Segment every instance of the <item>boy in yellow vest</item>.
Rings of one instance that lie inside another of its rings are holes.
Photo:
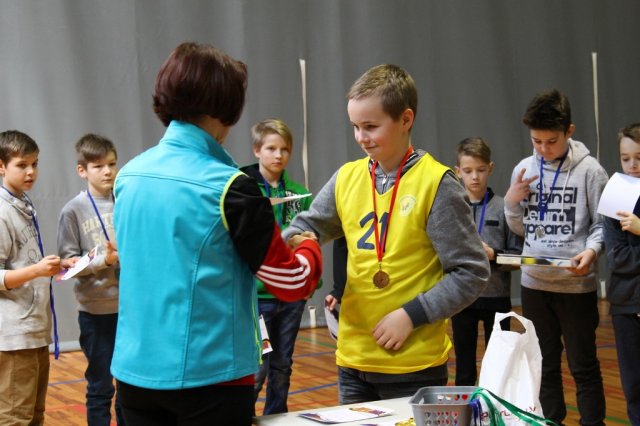
[[[348,250],[346,286],[342,297],[340,323],[336,357],[339,368],[339,399],[342,404],[409,396],[424,386],[445,385],[448,379],[447,358],[452,345],[446,331],[446,320],[474,301],[485,287],[489,274],[489,264],[474,224],[464,191],[452,171],[421,150],[414,150],[411,141],[411,131],[417,109],[417,90],[411,75],[396,65],[380,65],[370,69],[355,82],[348,93],[348,114],[353,127],[356,141],[367,154],[365,158],[343,165],[320,191],[307,212],[300,213],[283,234],[284,239],[306,231],[315,232],[321,244],[345,236]]]

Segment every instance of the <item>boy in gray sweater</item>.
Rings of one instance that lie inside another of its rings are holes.
[[[0,174],[2,181],[0,194],[0,425],[40,425],[44,423],[45,404],[49,373],[49,345],[51,341],[53,303],[50,278],[62,268],[69,267],[71,262],[54,255],[45,256],[36,211],[26,192],[32,189],[37,179],[39,148],[34,140],[22,132],[11,130],[0,133]]]
[[[604,425],[605,405],[602,377],[596,351],[595,332],[599,322],[597,302],[595,262],[603,247],[603,225],[600,215],[596,211],[601,194],[608,180],[607,174],[583,143],[572,139],[575,127],[571,119],[571,109],[568,98],[555,89],[537,94],[531,101],[523,118],[523,123],[529,128],[534,154],[524,159],[514,168],[510,187],[505,197],[505,215],[509,226],[515,233],[524,237],[523,255],[573,258],[576,267],[565,269],[536,266],[522,266],[522,297],[523,315],[534,323],[543,358],[540,400],[544,416],[561,425],[566,415],[561,369],[561,356],[565,347],[569,368],[576,383],[577,403],[582,425]]]
[[[69,201],[63,208],[59,217],[58,236],[58,251],[62,257],[82,256],[98,245],[98,254],[91,264],[77,275],[74,288],[79,310],[80,344],[88,362],[85,374],[87,381],[86,405],[88,425],[109,425],[111,421],[110,407],[115,391],[110,369],[114,345],[118,311],[118,286],[119,266],[117,253],[113,244],[113,210],[114,202],[112,191],[117,171],[117,154],[114,144],[109,140],[96,134],[87,134],[80,138],[75,146],[78,160],[77,171],[79,176],[87,181],[88,188]],[[118,398],[116,398],[116,415],[119,426],[124,424],[120,410]]]

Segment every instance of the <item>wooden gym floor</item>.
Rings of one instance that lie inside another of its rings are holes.
[[[337,394],[337,369],[335,365],[335,343],[329,336],[325,328],[301,330],[297,340],[294,357],[293,373],[288,403],[290,411],[338,405]],[[86,425],[84,399],[86,383],[84,379],[85,359],[81,352],[61,353],[59,360],[51,360],[51,368],[45,424],[49,426],[63,426]],[[630,425],[626,415],[626,406],[621,388],[617,363],[613,331],[606,301],[600,301],[599,305],[601,319],[597,334],[598,353],[604,380],[607,409],[607,425]],[[575,384],[564,362],[563,369],[565,394],[568,410],[567,425],[578,425],[578,420],[575,393]],[[448,384],[452,385],[455,374],[454,354],[451,350],[449,364],[450,380]],[[257,413],[261,414],[264,403],[264,393],[259,399],[256,407]],[[478,353],[478,366],[482,357],[482,353]],[[481,337],[478,343],[483,346]]]

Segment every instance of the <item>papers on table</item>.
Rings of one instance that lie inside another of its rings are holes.
[[[67,270],[60,271],[55,277],[56,281],[67,280],[73,277],[90,265],[98,252],[99,246],[97,246],[92,249],[85,255],[79,259],[73,267]]]
[[[356,406],[350,407],[311,413],[302,413],[298,416],[327,424],[333,424],[357,421],[375,418],[392,415],[394,412],[393,410],[368,404],[364,404]]]
[[[603,215],[616,219],[620,219],[615,212],[622,211],[626,211],[633,212],[637,201],[640,196],[640,179],[620,173],[614,173],[608,182],[601,196],[598,207],[597,212]]]
[[[307,194],[296,195],[284,197],[275,197],[269,198],[270,201],[272,205],[275,205],[302,198],[304,198],[308,197],[312,195],[311,193],[307,193]]]
[[[552,267],[569,268],[578,266],[576,262],[570,258],[559,257],[515,255],[507,254],[499,254],[496,259],[496,263],[507,265],[530,265]]]

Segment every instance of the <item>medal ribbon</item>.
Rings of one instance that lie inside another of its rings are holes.
[[[542,221],[546,212],[548,208],[548,204],[550,200],[555,186],[562,166],[564,162],[568,155],[568,149],[561,159],[554,176],[546,202],[542,203],[543,187],[543,170],[544,158],[541,157],[539,178],[540,182],[540,189],[538,205],[539,213],[539,220]]]
[[[94,210],[101,225],[106,241],[110,241],[105,225],[101,217],[100,213],[92,196],[89,190],[86,190],[87,194],[90,200]]]
[[[387,220],[387,224],[383,233],[382,240],[380,240],[378,228],[378,222],[376,197],[375,170],[379,162],[375,161],[371,170],[372,190],[373,204],[375,243],[376,251],[379,267],[381,270],[382,258],[385,250],[387,234],[389,229],[394,205],[401,178],[402,170],[413,150],[410,146],[409,149],[402,160],[397,170]]]
[[[480,221],[478,225],[478,234],[481,235],[483,230],[484,224],[485,213],[488,200],[489,191],[487,190],[484,197],[482,207]]]
[[[278,224],[281,229],[282,225],[286,219],[285,214],[285,207],[286,203],[282,203],[272,207],[275,209],[275,217]],[[263,182],[267,198],[270,198],[271,194],[271,187],[268,181],[263,177]],[[276,193],[279,197],[282,192],[282,196],[286,196],[285,191],[283,179],[281,178],[279,182],[279,193]]]
[[[55,360],[59,358],[59,339],[57,329],[57,316],[55,310],[54,296],[53,292],[52,283],[53,277],[50,277],[49,287],[50,291],[50,307],[52,314],[53,323],[54,351]],[[33,205],[25,194],[27,203],[31,209],[31,217],[36,231],[38,243],[39,251],[41,255],[41,258],[44,258],[44,252],[42,239],[35,211]],[[5,187],[3,185],[2,188],[14,198],[19,199]]]

